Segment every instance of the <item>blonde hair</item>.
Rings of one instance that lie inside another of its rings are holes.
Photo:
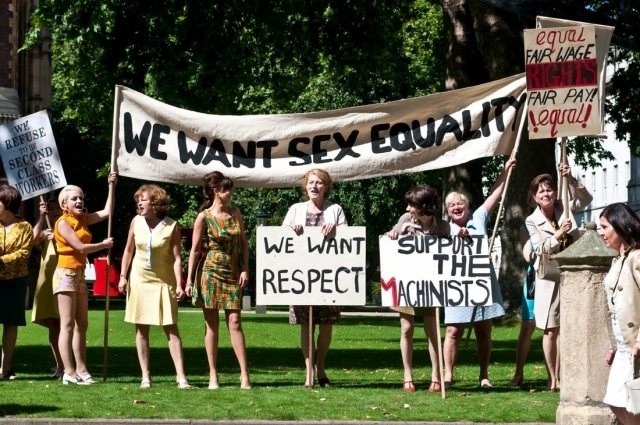
[[[458,199],[462,200],[465,204],[466,208],[469,209],[469,198],[465,195],[461,193],[457,192],[450,192],[445,199],[445,207],[448,208],[449,204],[453,202],[454,200]]]
[[[64,211],[65,208],[64,203],[66,202],[68,195],[69,192],[73,191],[77,191],[81,193],[83,197],[85,196],[83,191],[80,187],[73,185],[66,185],[61,191],[58,196],[58,202],[60,206]]]

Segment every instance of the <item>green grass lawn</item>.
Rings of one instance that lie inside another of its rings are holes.
[[[230,343],[228,333],[222,322],[218,365],[221,388],[208,391],[208,370],[203,343],[204,326],[201,311],[183,304],[180,311],[180,326],[184,347],[185,365],[189,382],[198,389],[177,390],[175,374],[163,332],[160,328],[152,328],[151,372],[154,386],[147,390],[139,390],[140,374],[135,346],[134,326],[123,322],[123,300],[111,300],[107,381],[102,383],[103,355],[104,302],[92,299],[88,340],[88,358],[91,373],[100,382],[92,386],[66,386],[49,378],[53,364],[47,343],[46,329],[32,324],[20,329],[14,369],[19,378],[14,381],[0,381],[0,417],[104,418],[109,419],[138,418],[302,420],[441,421],[517,422],[554,422],[559,393],[545,392],[546,376],[541,349],[541,331],[536,331],[525,373],[525,387],[513,389],[507,386],[513,372],[519,323],[496,323],[490,377],[495,388],[482,391],[478,386],[478,370],[473,336],[468,347],[462,345],[455,374],[454,389],[448,391],[446,401],[438,394],[428,393],[430,370],[424,333],[416,330],[414,361],[415,394],[401,392],[403,376],[399,346],[399,321],[397,317],[343,316],[341,324],[335,326],[332,346],[327,363],[332,388],[303,389],[304,370],[297,326],[289,325],[287,317],[281,314],[243,315],[252,385],[252,390],[240,390],[239,371]]]

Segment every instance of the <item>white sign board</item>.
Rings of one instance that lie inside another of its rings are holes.
[[[66,180],[59,156],[48,115],[46,111],[42,111],[23,117],[0,126],[0,153],[9,184],[17,188],[22,195],[23,199],[29,199],[66,186]]]
[[[602,119],[600,115],[600,99],[602,95],[599,91],[599,78],[596,47],[595,26],[584,25],[568,27],[528,29],[524,31],[526,75],[528,96],[528,115],[529,135],[530,139],[552,138],[569,136],[594,135],[602,132]]]
[[[452,236],[408,235],[393,241],[384,235],[380,239],[380,264],[382,305],[391,307],[400,306],[425,307],[452,306],[478,306],[491,305],[493,301],[491,286],[492,269],[486,236],[479,235],[467,237]]]
[[[321,232],[321,227],[305,227],[299,236],[288,226],[258,226],[257,230],[256,247],[256,305],[328,305],[333,306],[362,305],[366,304],[366,228],[355,226],[338,226],[330,236],[324,237]]]

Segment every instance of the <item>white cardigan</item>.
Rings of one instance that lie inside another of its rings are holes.
[[[304,226],[306,223],[306,217],[308,204],[310,201],[296,203],[290,207],[283,221],[283,225],[300,225]],[[338,226],[343,225],[347,225],[346,217],[342,208],[340,205],[326,202],[325,201],[323,214],[325,223],[334,223]]]

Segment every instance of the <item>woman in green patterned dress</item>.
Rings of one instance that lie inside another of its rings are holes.
[[[193,304],[202,307],[206,323],[205,346],[210,370],[209,389],[217,389],[219,384],[216,366],[217,360],[219,332],[219,310],[224,309],[226,321],[234,351],[240,367],[241,389],[251,389],[248,371],[245,341],[241,320],[241,305],[242,291],[249,283],[249,253],[241,214],[238,208],[230,205],[233,193],[233,180],[214,170],[203,177],[203,192],[205,200],[194,223],[193,238],[189,259],[186,294],[193,297]],[[203,244],[206,249],[202,270],[196,274],[198,259]]]

